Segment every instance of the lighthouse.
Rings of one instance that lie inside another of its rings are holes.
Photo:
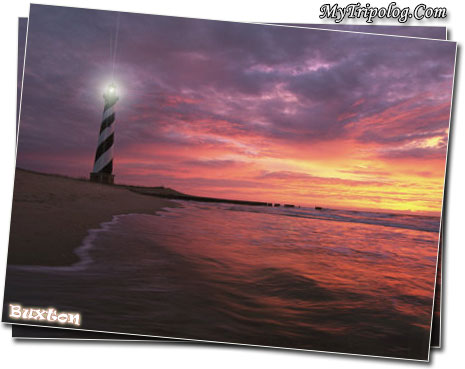
[[[95,156],[93,170],[90,174],[90,181],[108,184],[114,184],[113,165],[114,126],[115,118],[115,106],[118,100],[116,87],[112,82],[108,87],[103,96],[104,98],[104,108],[97,148]]]

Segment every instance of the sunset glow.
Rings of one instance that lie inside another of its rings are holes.
[[[454,64],[455,45],[446,42],[370,35],[179,19],[169,21],[161,16],[156,23],[149,16],[122,14],[118,60],[115,76],[121,96],[117,111],[114,162],[115,182],[151,186],[164,186],[194,195],[338,208],[421,213],[439,215],[441,210]],[[101,87],[108,79],[108,40],[114,21],[114,14],[94,12],[92,22],[86,23],[87,11],[78,9],[73,15],[80,20],[74,23],[56,10],[39,19],[53,18],[54,25],[63,23],[62,41],[75,46],[61,53],[50,51],[63,47],[60,41],[52,41],[47,23],[35,24],[27,46],[33,50],[26,62],[22,116],[19,137],[18,166],[46,172],[57,172],[74,176],[87,176],[91,168],[102,106]]]

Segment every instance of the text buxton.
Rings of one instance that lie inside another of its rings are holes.
[[[54,308],[40,309],[42,308],[25,308],[18,304],[9,304],[9,318],[26,321],[39,321],[44,322],[57,323],[63,325],[68,324],[76,326],[80,326],[81,322],[81,317],[79,313],[63,312],[59,312]]]

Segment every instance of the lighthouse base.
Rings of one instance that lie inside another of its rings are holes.
[[[90,181],[104,184],[114,184],[114,176],[113,174],[105,173],[91,172],[90,175]]]

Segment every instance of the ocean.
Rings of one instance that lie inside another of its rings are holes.
[[[25,306],[54,307],[63,311],[81,312],[83,329],[311,350],[418,359],[428,359],[440,219],[436,217],[327,209],[268,207],[177,201],[178,207],[169,208],[152,215],[133,214],[116,216],[98,229],[91,230],[77,251],[82,261],[69,267],[9,266],[5,301],[20,303]]]

